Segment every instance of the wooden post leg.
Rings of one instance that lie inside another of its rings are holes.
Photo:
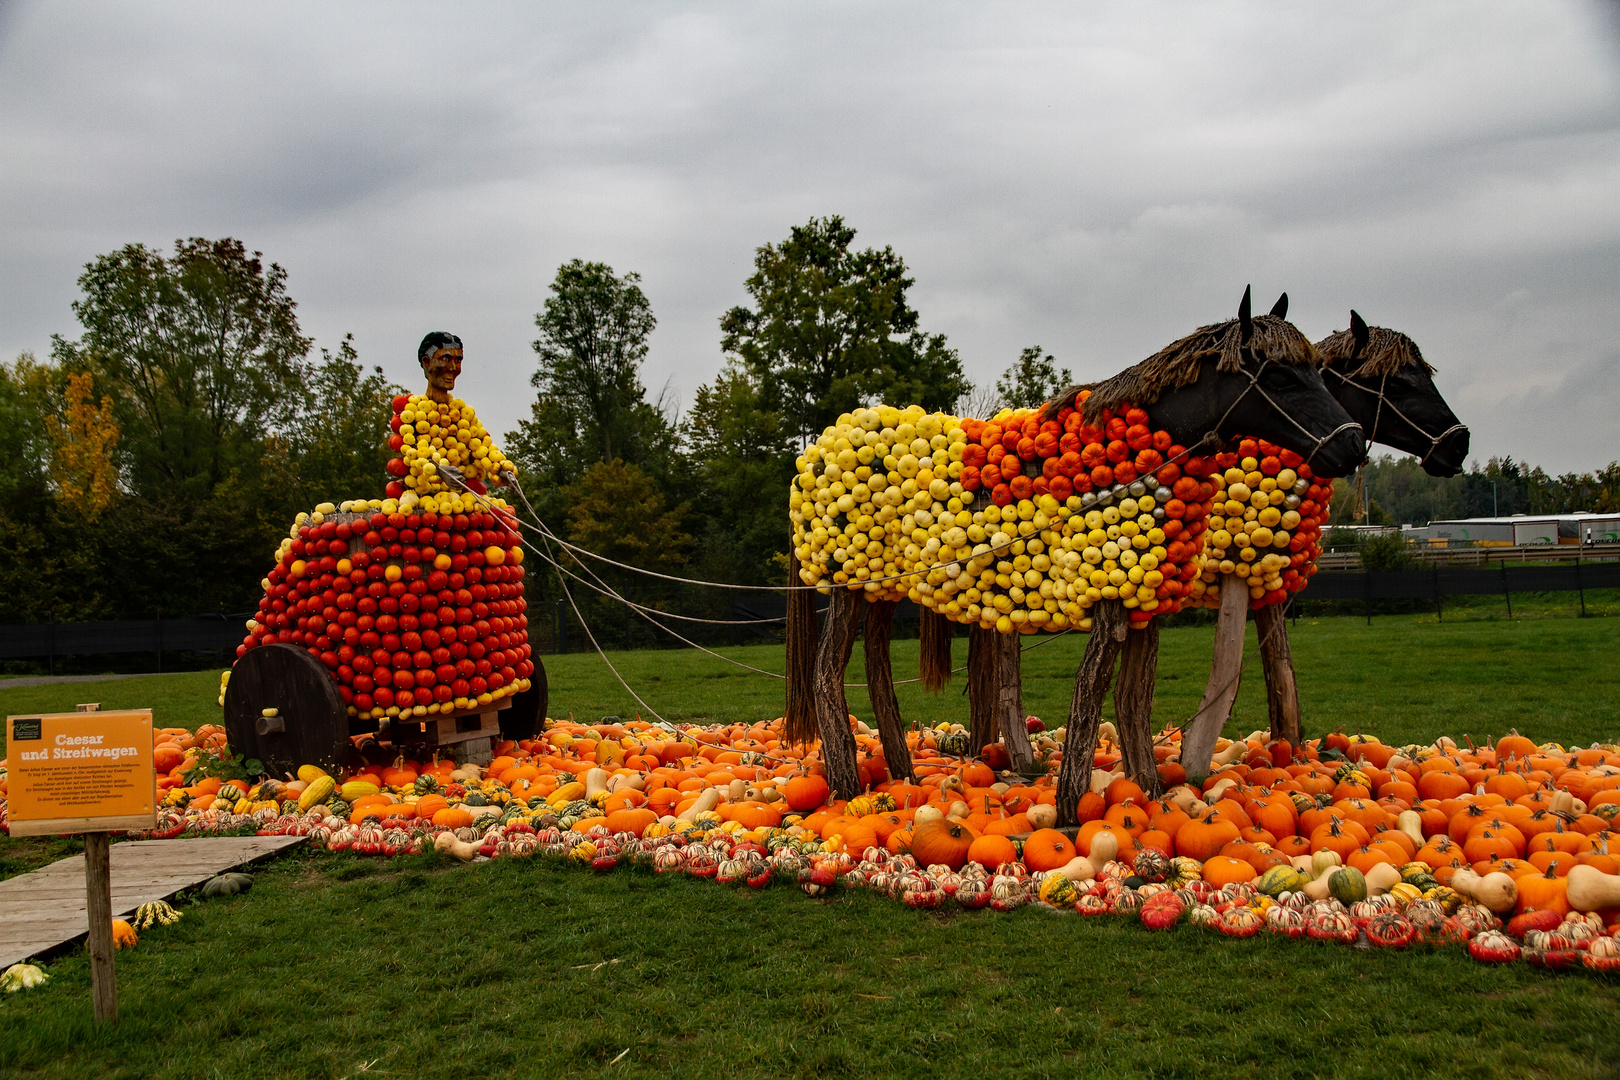
[[[115,1022],[117,1013],[110,880],[110,848],[108,834],[98,832],[85,834],[86,906],[88,925],[87,946],[90,958],[93,1005],[97,1022]]]
[[[1153,747],[1151,716],[1154,696],[1159,640],[1158,620],[1150,620],[1143,629],[1129,631],[1122,647],[1119,675],[1114,688],[1115,711],[1126,773],[1151,797],[1156,798],[1163,792]]]
[[[1022,772],[1030,768],[1033,762],[1022,699],[1021,674],[1021,652],[1022,634],[997,634],[995,636],[998,651],[996,713],[1000,735],[1008,750],[1014,770]]]
[[[1062,762],[1057,783],[1056,802],[1059,825],[1076,825],[1079,799],[1089,790],[1099,732],[1102,704],[1112,678],[1115,659],[1129,631],[1125,612],[1120,602],[1104,600],[1092,607],[1093,625],[1081,665],[1077,673],[1066,729]]]
[[[826,777],[835,798],[853,799],[861,792],[855,740],[849,722],[849,714],[843,683],[859,622],[861,605],[866,600],[847,589],[839,588],[832,593],[815,659],[815,710]]]
[[[983,746],[999,738],[998,708],[1000,652],[996,640],[1002,635],[974,624],[969,630],[968,687],[972,749],[975,754]]]
[[[1282,605],[1267,605],[1255,612],[1255,618],[1263,668],[1266,679],[1271,738],[1286,741],[1296,747],[1302,739],[1300,711],[1295,673]]]
[[[1230,718],[1239,687],[1249,594],[1244,581],[1234,575],[1223,575],[1221,585],[1221,601],[1210,676],[1199,711],[1183,733],[1180,761],[1190,779],[1201,780],[1208,774],[1216,740]]]
[[[867,688],[890,776],[915,784],[915,778],[893,681],[890,648],[893,618],[897,604],[894,600],[865,603],[864,637],[863,641]]]
[[[817,721],[813,702],[817,638],[816,593],[803,588],[794,540],[790,534],[788,585],[794,589],[788,593],[785,628],[786,676],[785,683],[784,740],[795,745],[808,744],[815,736]]]

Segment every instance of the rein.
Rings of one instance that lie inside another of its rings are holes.
[[[1362,431],[1360,425],[1353,421],[1342,424],[1320,438],[1314,437],[1313,433],[1301,424],[1259,385],[1259,377],[1273,359],[1267,356],[1253,373],[1244,368],[1238,370],[1249,379],[1249,384],[1234,400],[1206,438],[1218,437],[1219,430],[1231,413],[1251,391],[1260,395],[1265,401],[1308,439],[1314,439],[1310,452],[1305,458],[1306,463],[1310,463],[1323,445],[1345,432],[1351,430]],[[1369,438],[1364,431],[1363,438]]]
[[[1442,441],[1459,431],[1468,431],[1467,426],[1458,421],[1437,435],[1431,435],[1429,431],[1406,415],[1386,394],[1388,371],[1383,375],[1376,390],[1359,382],[1328,365],[1323,368],[1324,372],[1333,374],[1345,384],[1377,398],[1378,404],[1372,431],[1367,433],[1368,441],[1376,441],[1383,411],[1386,406],[1422,437],[1429,438],[1429,446],[1419,459],[1420,465],[1425,465]]]

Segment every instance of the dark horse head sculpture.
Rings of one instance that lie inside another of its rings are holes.
[[[1433,383],[1433,368],[1425,362],[1416,343],[1404,334],[1381,327],[1370,327],[1352,310],[1350,329],[1334,333],[1315,345],[1323,358],[1323,372],[1329,390],[1366,432],[1368,439],[1417,456],[1426,473],[1443,478],[1460,474],[1471,443],[1469,429],[1459,421]]]
[[[1068,388],[1043,406],[1043,413],[1051,415],[1072,402],[1079,389],[1092,390],[1083,407],[1089,420],[1106,410],[1130,403],[1151,411],[1154,426],[1167,430],[1178,443],[1190,447],[1245,437],[1259,437],[1302,455],[1316,475],[1330,478],[1349,474],[1365,459],[1367,444],[1362,430],[1328,390],[1322,378],[1318,351],[1298,329],[1286,321],[1286,294],[1269,315],[1251,317],[1250,292],[1246,289],[1236,319],[1199,328],[1146,360],[1101,383]]]

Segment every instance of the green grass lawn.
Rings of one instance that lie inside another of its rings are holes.
[[[866,1077],[1101,1076],[1189,1077],[1612,1076],[1620,986],[1579,973],[1551,977],[1529,967],[1482,968],[1456,949],[1388,954],[1264,936],[1241,943],[1187,927],[1157,936],[1122,918],[1088,919],[1041,910],[923,913],[862,893],[817,902],[781,883],[759,893],[625,869],[600,877],[533,858],[446,869],[429,856],[384,863],[343,856],[286,856],[262,872],[249,895],[191,906],[177,927],[149,931],[136,951],[118,954],[121,1021],[101,1030],[90,1020],[88,966],[81,954],[56,964],[49,987],[0,1001],[0,1071],[37,1077],[430,1076]]]
[[[1157,936],[1126,920],[1059,915],[1048,911],[919,913],[863,893],[817,901],[779,883],[761,894],[623,869],[603,877],[533,859],[450,866],[429,855],[388,862],[309,852],[266,864],[248,896],[193,905],[179,926],[149,931],[138,950],[118,955],[121,1022],[104,1030],[90,1022],[88,967],[80,949],[55,962],[48,987],[0,999],[0,1075],[172,1077],[275,1075],[331,1077],[456,1075],[841,1076],[1615,1076],[1620,980],[1477,965],[1456,949],[1389,954],[1264,937],[1240,943],[1186,927]],[[1620,739],[1620,623],[1600,618],[1434,623],[1432,617],[1301,621],[1292,635],[1308,732],[1363,729],[1399,741],[1519,731],[1572,743]],[[673,720],[752,720],[779,714],[781,685],[695,652],[612,653],[609,657],[652,706]],[[89,698],[109,708],[152,704],[161,723],[194,725],[216,717],[217,672],[194,675],[0,690],[5,713],[59,710]],[[630,715],[637,708],[594,655],[547,656],[554,716]],[[1160,723],[1179,722],[1194,709],[1207,676],[1211,626],[1164,632],[1157,709]],[[1051,720],[1061,720],[1084,639],[1072,634],[1025,655],[1025,707]],[[967,718],[959,687],[934,698],[915,686],[900,688],[906,716],[929,721]],[[71,841],[0,841],[0,873],[64,853]],[[1239,700],[1233,733],[1265,725],[1262,678],[1251,664]],[[780,670],[780,647],[726,650],[757,667]],[[898,642],[897,676],[912,674],[916,642]],[[850,690],[855,713],[867,715],[863,690]],[[849,678],[862,680],[859,649]]]
[[[1436,623],[1432,615],[1413,617],[1304,619],[1289,628],[1308,735],[1339,729],[1368,731],[1393,742],[1427,741],[1441,734],[1495,737],[1514,727],[1533,738],[1571,743],[1620,740],[1620,620],[1559,618]],[[669,719],[687,722],[751,721],[781,715],[782,683],[693,650],[610,652],[608,658],[652,708]],[[8,689],[0,682],[0,712],[70,711],[76,702],[99,699],[105,709],[152,706],[159,726],[189,726],[219,720],[216,671],[86,684],[59,684]],[[631,716],[641,709],[593,653],[543,656],[551,686],[551,715],[593,721],[605,715]],[[1208,677],[1213,625],[1173,627],[1162,633],[1155,720],[1161,726],[1179,723],[1195,710]],[[1049,638],[1023,656],[1025,709],[1057,725],[1066,718],[1073,678],[1087,639],[1074,634]],[[907,719],[966,722],[967,706],[962,675],[938,697],[911,683],[897,688]],[[1267,726],[1264,687],[1251,623],[1242,686],[1229,735]],[[716,651],[767,671],[784,670],[781,646],[749,646]],[[915,677],[917,642],[904,639],[894,644],[895,676],[900,679]],[[857,716],[871,717],[864,689],[851,687],[848,700]],[[861,650],[856,648],[848,680],[865,681]],[[966,639],[956,641],[956,665],[966,664]]]

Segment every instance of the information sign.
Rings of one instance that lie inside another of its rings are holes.
[[[152,713],[140,710],[7,716],[8,808],[12,835],[32,835],[149,829],[155,824],[156,780],[153,764]]]

